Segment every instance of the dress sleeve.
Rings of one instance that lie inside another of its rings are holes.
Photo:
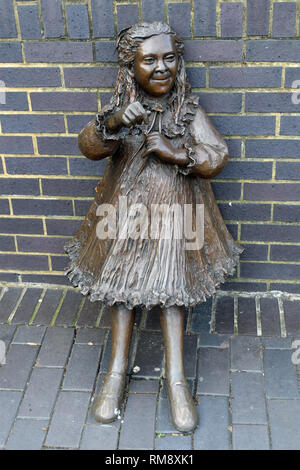
[[[106,134],[103,129],[99,129],[99,123],[98,118],[91,121],[83,128],[78,137],[78,144],[81,151],[83,155],[92,160],[99,160],[112,155],[116,152],[119,147],[120,143],[118,139],[114,137],[110,138]]]
[[[187,155],[190,161],[188,165],[185,169],[185,174],[192,174],[197,175],[203,178],[212,178],[222,171],[226,165],[228,160],[228,149],[225,142],[213,125],[203,108],[199,106],[193,120],[190,124],[189,132],[190,136],[189,141],[184,145],[187,151]]]

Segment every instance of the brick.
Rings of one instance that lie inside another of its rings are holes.
[[[13,309],[15,307],[20,296],[22,291],[22,288],[16,287],[8,287],[10,288],[6,288],[3,296],[0,302],[0,320],[1,322],[5,322],[8,320],[9,316]]]
[[[291,350],[284,350],[268,349],[264,351],[264,368],[265,376],[266,396],[269,398],[299,398],[299,393],[297,383],[297,374],[295,365],[291,361]]]
[[[78,200],[80,201],[75,201],[75,215],[78,216],[85,216],[87,213],[91,205],[92,201],[90,200]]]
[[[136,4],[128,4],[124,5],[117,5],[117,19],[118,31],[120,31],[135,24],[139,22],[139,16],[138,5]]]
[[[280,134],[283,135],[289,135],[298,136],[300,132],[300,120],[298,116],[281,116],[280,129]]]
[[[41,26],[39,18],[38,5],[18,5],[18,13],[22,38],[23,39],[41,39],[42,35],[41,34]]]
[[[170,433],[174,433],[175,429],[173,424],[171,420],[169,408],[169,402],[167,398],[162,398],[160,397],[157,408],[157,414],[156,423],[155,430],[156,428],[156,433],[163,433],[161,434]]]
[[[20,324],[29,322],[30,319],[35,309],[38,304],[40,297],[42,293],[42,289],[32,288],[28,288],[25,293],[11,321],[12,324]],[[25,268],[26,270],[26,265],[24,262]]]
[[[5,367],[0,367],[0,389],[21,390],[25,388],[30,372],[35,360],[38,349],[38,346],[26,345],[14,344],[11,345],[6,357],[6,363]]]
[[[266,283],[262,282],[249,282],[241,280],[240,282],[238,281],[231,281],[233,282],[228,281],[223,284],[222,287],[223,290],[228,291],[235,290],[245,292],[264,292],[268,289]]]
[[[285,324],[288,336],[295,335],[300,335],[300,317],[299,313],[300,309],[299,306],[299,302],[293,301],[284,301],[283,304],[284,308]]]
[[[163,340],[161,334],[152,333],[144,331],[142,331],[140,335],[135,358],[134,361],[134,366],[140,367],[139,372],[134,377],[151,377],[155,378],[160,376],[161,372],[163,356]]]
[[[14,421],[15,417],[20,401],[22,397],[22,392],[14,391],[0,391],[0,418],[1,422],[0,433],[0,448],[3,448],[4,446]]]
[[[45,37],[48,38],[56,38],[63,37],[65,34],[64,20],[62,10],[62,0],[41,0],[41,5],[43,21]]]
[[[233,333],[234,321],[234,301],[233,297],[222,297],[217,300],[216,311],[216,323],[215,327],[217,333],[224,333],[228,334]]]
[[[47,234],[50,235],[65,235],[63,236],[72,235],[76,233],[79,228],[81,224],[81,220],[70,220],[52,219],[48,219],[47,221],[46,219]]]
[[[158,450],[190,450],[192,449],[192,445],[191,436],[166,436],[162,437],[156,438],[155,443],[155,449]]]
[[[6,92],[5,97],[5,103],[0,103],[0,110],[8,110],[15,111],[24,110],[28,110],[28,107],[27,96],[25,92]]]
[[[203,332],[201,331],[199,336],[198,343],[199,347],[223,348],[229,348],[229,336],[227,335],[215,333],[212,334],[208,332]]]
[[[89,24],[88,13],[88,9],[87,5],[75,4],[68,4],[66,7],[67,20],[67,24],[69,33],[69,37],[72,39],[86,39],[90,37]]]
[[[61,285],[66,286],[67,284],[69,288],[69,282],[66,277],[62,275],[52,274],[47,275],[43,274],[22,274],[21,276],[22,282],[44,283],[46,284]]]
[[[26,255],[12,254],[0,254],[0,261],[2,265],[6,267],[6,269],[17,270],[48,270],[48,260],[46,256],[30,255],[31,256]]]
[[[48,327],[37,359],[36,366],[39,367],[64,367],[68,358],[71,348],[73,341],[73,337],[74,333],[72,328],[68,328]]]
[[[233,450],[269,450],[270,448],[269,442],[268,429],[266,425],[244,425],[235,424],[233,427]]]
[[[18,276],[17,274],[1,273],[0,271],[0,280],[6,282],[18,282]]]
[[[37,179],[28,178],[21,180],[18,178],[1,178],[1,191],[3,195],[7,194],[8,195],[39,195],[40,193],[38,181]]]
[[[219,133],[227,135],[275,135],[275,116],[210,116],[213,123],[219,132]]]
[[[94,119],[94,115],[69,115],[71,116],[67,116],[67,122],[68,132],[77,134],[78,133],[92,120]]]
[[[3,251],[16,251],[15,248],[14,238],[10,236],[0,236],[0,250]]]
[[[271,248],[270,255],[270,259],[276,261],[300,261],[300,246],[296,245],[272,245]]]
[[[244,334],[251,335],[257,335],[256,312],[256,305],[255,298],[248,298],[238,297],[238,332],[240,335]]]
[[[63,390],[84,391],[92,391],[98,370],[101,348],[97,345],[75,344],[72,350],[63,384]]]
[[[80,443],[80,439],[90,399],[90,394],[88,393],[62,391],[60,394],[56,404],[45,443],[46,447],[78,448]]]
[[[9,0],[2,0],[0,7],[0,37],[3,38],[15,38],[17,37],[17,33],[14,14],[14,10],[12,2]]]
[[[202,40],[185,40],[185,60],[193,62],[194,61],[208,61],[215,62],[213,61],[231,62],[242,61],[242,40],[216,40],[208,39],[204,41]]]
[[[93,23],[93,29],[94,37],[113,37],[115,33],[114,29],[113,6],[110,0],[92,0],[91,2]]]
[[[300,184],[292,183],[287,184],[275,183],[245,183],[244,188],[244,200],[251,200],[284,201],[299,201],[300,197]]]
[[[229,178],[232,179],[236,178],[239,179],[254,179],[258,180],[263,179],[272,179],[272,162],[264,162],[242,161],[230,161],[220,175],[217,176],[216,179],[220,178],[225,179]]]
[[[81,294],[73,291],[68,291],[64,299],[55,322],[55,326],[72,326],[77,314],[80,305],[83,298]]]
[[[51,155],[80,155],[80,151],[78,147],[77,138],[71,137],[37,137],[38,150],[40,154]]]
[[[267,424],[267,420],[265,400],[264,389],[264,383],[262,374],[254,372],[234,372],[231,374],[232,384],[232,419],[233,423],[244,424]]]
[[[55,313],[62,295],[62,290],[54,290],[48,289],[45,294],[35,317],[32,324],[45,325],[49,325],[51,321],[53,316]]]
[[[101,104],[101,108],[110,102],[111,96],[112,98],[112,93],[110,92],[100,92],[100,98]]]
[[[118,431],[118,427],[114,425],[107,425],[103,426],[95,425],[88,425],[84,427],[84,429],[80,446],[80,450],[113,450],[117,449],[118,439],[119,435]]]
[[[213,191],[217,200],[229,200],[233,201],[235,200],[239,200],[241,196],[241,187],[240,183],[235,183],[217,182],[213,182],[212,185]]]
[[[269,32],[269,18],[270,0],[247,0],[247,35],[252,36],[267,35]]]
[[[107,160],[105,159],[93,162],[94,161],[82,158],[69,158],[70,170],[71,175],[78,175],[97,176],[102,177],[106,168]]]
[[[14,67],[10,67],[8,68],[0,68],[0,74],[1,78],[5,83],[7,87],[24,87],[28,86],[32,87],[53,86],[61,86],[60,72],[58,68],[54,67],[41,67],[37,68],[33,67],[22,67],[20,74],[20,68]]]
[[[285,82],[285,87],[288,88],[297,88],[293,83],[294,81],[299,80],[300,67],[286,67]]]
[[[73,215],[72,202],[71,200],[67,200],[43,199],[39,198],[37,199],[12,199],[13,211],[15,215],[45,215],[52,216]]]
[[[17,330],[15,334],[13,339],[13,343],[24,344],[31,342],[39,344],[41,344],[45,331],[45,327],[38,327],[25,325],[17,326]]]
[[[231,4],[221,4],[221,37],[241,37],[243,33],[243,3],[233,3]]]
[[[82,111],[97,111],[97,100],[96,93],[74,92],[40,92],[38,93],[31,93],[31,97],[32,109],[36,111],[75,111],[79,110]]]
[[[287,338],[269,337],[263,337],[262,340],[263,347],[266,349],[278,349],[278,350],[282,349],[286,349],[290,350],[292,349],[291,342],[291,338]]]
[[[13,234],[17,233],[26,234],[24,233],[31,234],[43,234],[43,230],[42,219],[12,218],[0,218],[0,232],[5,233],[13,233]]]
[[[73,67],[71,68],[65,68],[64,70],[65,82],[67,87],[74,87],[78,88],[82,87],[87,88],[91,87],[93,88],[102,87],[100,88],[110,87],[114,87],[117,75],[117,67],[90,67],[86,68],[78,67]]]
[[[186,70],[187,78],[192,87],[196,87],[205,88],[206,84],[206,71],[204,67],[200,67],[196,66],[198,67],[186,67]]]
[[[276,279],[287,280],[291,280],[298,279],[300,274],[300,270],[298,265],[285,264],[281,263],[269,263],[271,264],[263,263],[254,263],[256,262],[249,263],[241,263],[241,277],[249,278]]]
[[[77,322],[77,326],[95,326],[95,325],[100,313],[102,305],[99,301],[94,302],[90,302],[89,298],[87,298],[85,302],[81,311],[80,316]]]
[[[62,41],[46,41],[42,42],[29,42],[24,44],[25,57],[27,62],[53,62],[51,63],[60,62],[93,62],[92,44],[87,42],[81,43],[82,42]]]
[[[241,203],[220,203],[219,207],[224,220],[247,220],[251,221],[256,220],[270,220],[270,214],[271,206],[266,204],[255,204],[247,203],[249,204]]]
[[[266,67],[210,67],[210,79],[209,83],[211,88],[262,88],[281,87],[281,81],[282,67],[274,67],[268,66]],[[221,6],[227,5],[225,3]]]
[[[245,112],[257,112],[255,113],[263,112],[267,113],[268,112],[295,112],[295,106],[292,102],[290,92],[283,93],[279,92],[272,93],[272,92],[263,93],[255,92],[247,92],[245,98]]]
[[[200,2],[196,2],[194,6],[194,28],[196,36],[216,36],[216,0],[205,0]]]
[[[68,256],[50,256],[51,260],[52,270],[55,271],[64,271],[69,260],[67,257]]]
[[[37,133],[45,132],[49,133],[54,132],[65,132],[65,127],[64,120],[62,115],[33,115],[27,114],[25,115],[19,114],[11,116],[7,115],[3,116],[1,120],[2,128],[3,132]]]
[[[162,0],[153,0],[150,2],[147,0],[142,0],[142,8],[143,20],[148,22],[159,21],[164,21],[164,4],[160,1]]]
[[[234,336],[231,341],[231,368],[236,370],[251,371],[262,371],[262,363],[261,359],[262,347],[261,343],[260,338],[248,336]]]
[[[233,113],[237,112],[237,113],[241,111],[242,101],[242,93],[213,93],[209,92],[209,93],[204,92],[202,93],[197,93],[199,97],[199,102],[201,106],[203,106],[207,113],[212,113],[216,112],[225,113]]]
[[[274,216],[273,214],[274,221],[299,222],[300,212],[300,207],[296,205],[286,205],[288,204],[280,205],[274,204]]]
[[[273,299],[261,298],[260,301],[260,309],[262,329],[262,333],[264,336],[271,335],[280,335],[280,319],[278,303],[277,299]]]
[[[216,395],[229,395],[229,376],[228,372],[229,368],[229,352],[227,348],[209,348],[201,347],[199,350],[198,375],[197,394]]]
[[[286,400],[282,399],[280,400],[270,400],[268,404],[269,411],[272,445],[272,449],[277,450],[300,450],[300,443],[299,420],[298,420],[300,409],[300,400]]]
[[[18,42],[1,42],[0,45],[0,61],[3,63],[15,63],[22,62],[22,57],[21,44]]]
[[[297,140],[277,139],[272,140],[256,139],[247,139],[246,144],[246,157],[278,158],[300,158],[300,144]]]
[[[63,253],[63,247],[65,243],[69,240],[68,238],[44,237],[17,237],[17,242],[19,251],[24,252],[33,252],[56,253]]]
[[[184,4],[168,3],[168,13],[170,25],[176,32],[180,37],[191,37],[191,4]],[[181,20],[184,18],[184,22]]]
[[[268,256],[268,245],[261,245],[247,244],[243,244],[245,251],[241,254],[240,259],[243,260],[249,260],[260,261],[267,260]]]
[[[22,175],[26,174],[30,175],[47,174],[47,175],[51,174],[58,175],[63,174],[67,174],[67,168],[66,159],[62,158],[40,157],[15,157],[6,157],[5,161],[6,163],[7,173],[12,174],[18,174]]]
[[[95,43],[95,47],[96,61],[103,62],[113,62],[117,63],[117,53],[114,46],[114,42],[112,41],[96,41]]]
[[[80,327],[82,328],[77,328],[76,333],[75,343],[77,344],[92,345],[89,343],[93,343],[93,345],[102,345],[104,344],[105,334],[105,330],[101,329],[97,329],[85,327]]]
[[[293,40],[282,39],[280,40],[248,40],[246,44],[246,60],[250,62],[254,61],[267,62],[299,62],[300,42]],[[257,12],[260,12],[259,8]]]
[[[86,180],[77,178],[75,179],[46,179],[42,180],[43,188],[43,194],[51,196],[80,196],[89,197],[94,196],[95,189],[98,180]]]
[[[228,428],[230,424],[229,407],[228,397],[200,396],[198,400],[200,403],[198,407],[198,413],[200,417],[201,423],[194,432],[194,450],[229,450],[231,446],[230,444],[231,438],[230,433]]]
[[[119,445],[119,449],[123,450],[126,449],[153,449],[154,445],[155,409],[156,411],[156,396],[151,394],[130,394],[128,398],[124,419],[124,422],[121,431]],[[131,436],[135,436],[134,440]]]
[[[3,341],[4,341],[6,351],[8,351],[8,348],[13,338],[15,333],[16,327],[12,325],[4,324],[6,325],[0,325],[0,340]]]
[[[203,331],[208,332],[210,331],[210,325],[212,310],[212,299],[208,299],[207,301],[200,304],[199,304],[193,308],[191,328],[191,331],[198,333]]]
[[[184,355],[184,364],[185,374],[187,378],[195,379],[197,371],[196,369],[197,363],[197,337],[194,335],[185,335],[184,338],[184,349],[183,347]]]
[[[48,420],[43,420],[17,419],[13,429],[10,435],[6,446],[5,447],[6,450],[41,450],[42,445],[45,438],[47,428],[48,424]]]
[[[235,240],[237,240],[237,234],[238,226],[233,224],[226,224],[226,227],[230,234],[233,238]]]
[[[300,179],[299,174],[300,165],[296,163],[284,162],[278,162],[276,166],[276,179],[298,180]]]
[[[149,393],[158,394],[159,390],[159,381],[157,380],[130,380],[130,382],[129,387],[130,385],[129,393]]]
[[[273,18],[272,37],[291,37],[295,36],[296,16],[296,2],[285,2],[283,3],[275,2],[273,8]]]

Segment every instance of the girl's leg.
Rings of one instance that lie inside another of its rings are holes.
[[[126,375],[128,366],[128,361],[130,346],[132,332],[134,320],[134,312],[121,305],[111,306],[112,341],[112,349],[108,371],[104,378],[100,393],[96,398],[93,407],[93,413],[96,420],[104,423],[108,423],[113,421],[117,418],[121,405],[124,391]]]
[[[183,360],[183,346],[184,314],[182,308],[175,306],[167,308],[161,308],[161,324],[165,347],[165,361],[166,381],[169,398],[171,417],[174,425],[179,431],[188,432],[194,430],[198,423],[198,417],[196,408],[185,376]]]

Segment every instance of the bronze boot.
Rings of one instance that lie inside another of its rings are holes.
[[[190,432],[194,430],[197,426],[198,422],[198,416],[195,404],[190,391],[189,386],[185,378],[172,383],[168,380],[166,381],[169,400],[170,412],[172,422],[176,429],[182,432]]]
[[[106,374],[104,378],[100,394],[96,398],[94,402],[93,408],[93,412],[94,418],[98,421],[102,423],[109,423],[115,420],[119,416],[120,412],[125,385],[126,375],[121,373],[112,371]]]

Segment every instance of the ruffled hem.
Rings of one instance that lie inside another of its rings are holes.
[[[82,247],[80,241],[74,237],[63,247],[70,258],[71,262],[65,272],[73,286],[78,288],[83,295],[88,295],[91,302],[100,301],[110,306],[120,303],[124,304],[127,308],[131,309],[138,306],[145,306],[147,310],[157,305],[168,308],[174,305],[188,307],[192,307],[205,301],[217,292],[216,291],[220,284],[225,282],[227,276],[233,275],[239,260],[239,256],[244,250],[240,246],[233,242],[232,247],[232,257],[227,257],[219,261],[215,267],[209,267],[205,272],[205,278],[196,294],[192,295],[187,292],[180,292],[170,295],[163,292],[159,292],[151,291],[147,292],[133,291],[131,290],[126,293],[122,293],[109,291],[100,288],[94,289],[92,275],[83,271],[75,264]]]

